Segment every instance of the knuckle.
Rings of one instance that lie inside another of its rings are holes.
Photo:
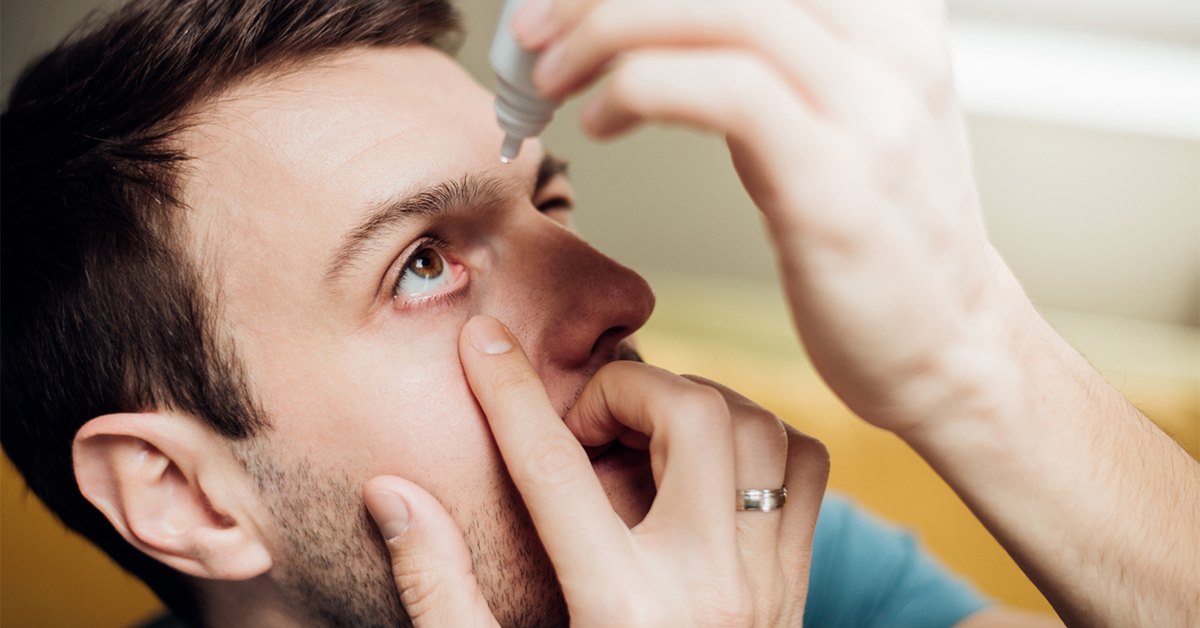
[[[677,382],[668,390],[653,399],[656,404],[656,410],[668,415],[687,417],[695,415],[708,415],[727,411],[723,396],[714,388],[687,380]]]
[[[814,483],[826,481],[831,465],[829,450],[824,443],[808,435],[793,430],[788,442],[789,458],[793,458],[797,464],[802,464],[807,469],[814,472],[806,475],[811,478]]]
[[[724,424],[730,422],[730,416],[725,397],[716,389],[708,386],[696,385],[695,391],[691,394],[690,409],[695,412],[717,420]]]
[[[755,404],[739,403],[733,420],[735,429],[765,439],[786,441],[786,431],[782,421],[771,412]]]
[[[671,418],[673,423],[686,425],[693,430],[700,430],[706,433],[715,433],[729,430],[732,420],[723,395],[715,389],[701,384],[694,384],[686,387],[681,394],[662,400],[668,407],[664,409],[665,415]]]
[[[813,437],[798,431],[799,430],[791,429],[793,441],[792,446],[796,447],[802,455],[816,459],[829,459],[829,454],[828,449],[823,442]]]
[[[593,45],[597,44],[604,46],[613,42],[621,37],[628,29],[625,18],[629,9],[617,3],[604,3],[592,10],[588,17],[578,26],[577,37],[582,41],[586,41]]]
[[[785,458],[788,445],[786,429],[782,421],[773,414],[760,407],[739,407],[733,419],[733,427],[735,436],[738,440],[753,444],[759,448],[768,448],[780,462]]]
[[[748,99],[759,97],[769,88],[776,84],[775,78],[769,69],[754,55],[747,53],[735,53],[727,56],[721,63],[721,69],[722,81],[737,101],[743,102]]]
[[[524,452],[524,458],[527,462],[525,469],[529,475],[527,479],[536,480],[539,484],[549,486],[562,486],[574,483],[581,477],[585,470],[590,472],[592,468],[588,464],[578,442],[569,434],[556,433],[544,435],[530,441]]]
[[[808,437],[802,448],[802,456],[809,464],[822,469],[827,473],[830,468],[831,460],[828,448],[823,442]]]
[[[490,380],[496,393],[502,393],[506,391],[523,389],[536,379],[536,375],[526,365],[511,361],[507,361],[495,367],[490,374]]]
[[[607,96],[610,102],[618,103],[632,112],[644,114],[648,106],[648,101],[645,95],[644,86],[651,85],[656,72],[654,61],[644,53],[635,53],[629,53],[628,58],[622,62],[610,77],[607,89]]]
[[[764,133],[765,111],[792,106],[792,90],[780,76],[761,59],[750,53],[739,52],[729,54],[721,63],[716,73],[719,79],[721,97],[715,101],[725,119],[735,121],[747,133]],[[770,125],[770,133],[777,133],[778,129]]]

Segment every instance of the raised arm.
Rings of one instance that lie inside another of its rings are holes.
[[[559,0],[528,5],[513,23],[519,42],[544,53],[534,77],[548,97],[570,96],[610,68],[610,79],[584,111],[583,125],[597,137],[617,135],[645,121],[682,123],[723,134],[746,189],[766,218],[799,336],[824,379],[864,420],[897,433],[934,466],[1029,574],[1068,623],[1079,626],[1196,626],[1200,613],[1200,466],[1119,395],[1041,319],[986,236],[970,166],[966,138],[953,91],[941,3],[935,0],[691,0]]]

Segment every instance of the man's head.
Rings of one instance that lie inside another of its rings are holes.
[[[385,557],[359,498],[363,482],[379,473],[403,476],[426,488],[445,505],[465,533],[485,595],[507,623],[550,623],[563,617],[554,576],[501,462],[457,360],[457,332],[472,313],[488,313],[511,325],[563,412],[598,366],[629,353],[622,340],[648,318],[654,300],[642,279],[592,250],[571,230],[566,212],[571,193],[557,166],[534,142],[514,164],[501,165],[490,97],[434,45],[453,32],[453,14],[441,3],[361,0],[154,2],[132,4],[100,30],[50,55],[18,85],[3,122],[3,404],[5,449],[46,503],[187,615],[198,611],[186,573],[215,621],[235,611],[302,616],[334,625],[386,625],[399,617]],[[643,515],[654,490],[643,465],[607,465],[603,479],[618,510],[632,521]]]

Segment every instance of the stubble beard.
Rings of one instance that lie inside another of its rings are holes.
[[[288,607],[312,626],[323,628],[412,628],[412,621],[403,607],[393,579],[389,552],[361,497],[363,484],[343,472],[316,473],[305,460],[286,467],[278,463],[262,437],[235,446],[236,453],[250,474],[278,523],[279,547],[275,570]],[[566,628],[571,622],[561,586],[519,493],[505,469],[500,469],[487,489],[498,498],[491,507],[474,515],[462,533],[471,555],[473,569],[484,598],[502,628]],[[649,473],[630,489],[637,502],[635,519],[644,517],[655,492]],[[612,360],[644,361],[629,340],[614,346]],[[582,391],[582,385],[570,398],[563,415]],[[457,514],[452,505],[449,509],[452,519]]]
[[[390,555],[361,498],[363,484],[342,472],[321,474],[305,462],[285,466],[276,464],[260,442],[240,455],[277,522],[276,559],[272,575],[278,582],[286,605],[307,625],[324,628],[409,628],[413,624],[404,610],[392,576]],[[479,586],[493,613],[503,628],[555,628],[569,626],[569,617],[557,577],[534,528],[524,504],[506,472],[501,472],[490,489],[498,498],[492,506],[474,515],[463,531]]]

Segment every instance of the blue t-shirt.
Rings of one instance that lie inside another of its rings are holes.
[[[950,573],[918,545],[911,534],[885,523],[851,504],[846,498],[830,493],[825,496],[815,530],[811,571],[803,624],[807,628],[949,628],[989,604],[970,585]]]

